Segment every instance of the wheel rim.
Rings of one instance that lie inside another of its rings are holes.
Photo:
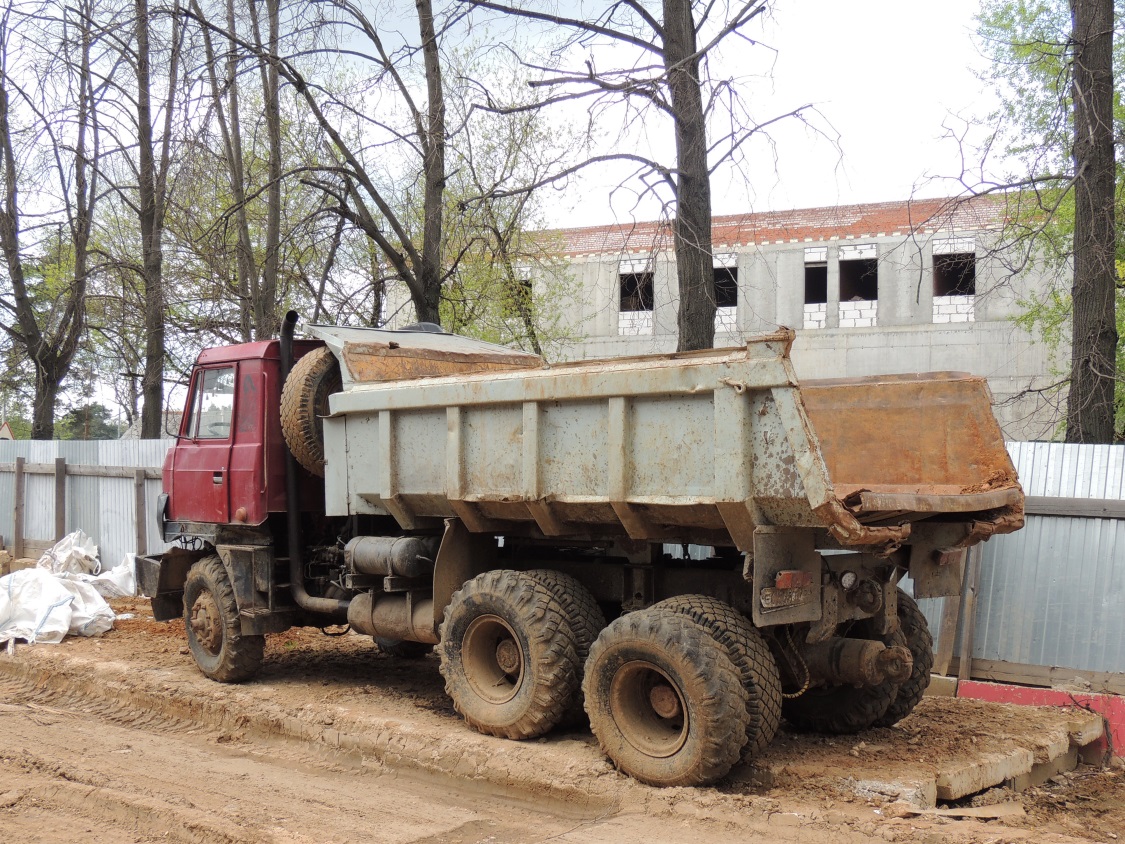
[[[197,642],[211,655],[216,655],[220,652],[222,645],[222,624],[218,605],[210,590],[203,590],[192,605],[190,624],[190,628]]]
[[[609,704],[613,719],[622,736],[637,749],[649,756],[663,758],[672,756],[684,746],[688,736],[690,724],[686,702],[680,689],[664,671],[651,663],[643,661],[633,661],[622,666],[614,673],[609,690]]]
[[[475,693],[491,704],[503,704],[514,698],[520,687],[524,671],[523,654],[514,630],[501,617],[494,615],[483,615],[473,620],[466,629],[462,644],[462,659],[467,681]]]

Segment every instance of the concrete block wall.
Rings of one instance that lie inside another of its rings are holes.
[[[966,296],[946,296],[933,298],[932,313],[934,323],[974,322],[974,314],[975,296],[964,295]]]
[[[878,301],[868,301],[856,300],[839,302],[839,328],[852,328],[873,327],[877,325],[878,311]]]
[[[804,315],[803,328],[811,330],[825,328],[827,324],[827,311],[828,307],[827,303],[812,303],[804,305]]]

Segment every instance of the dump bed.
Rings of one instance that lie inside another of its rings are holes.
[[[915,520],[953,520],[973,525],[970,540],[1018,528],[1022,520],[1022,494],[991,408],[984,378],[950,373],[855,380],[817,381],[800,388],[788,356],[794,334],[788,330],[753,340],[743,348],[531,367],[531,361],[496,362],[491,370],[369,383],[346,377],[344,390],[333,396],[324,426],[328,514],[389,513],[407,530],[444,517],[459,517],[472,532],[524,532],[577,539],[627,536],[637,540],[732,545],[750,551],[756,526],[825,527],[842,546],[894,545],[906,539]],[[317,329],[347,369],[360,335],[339,336],[330,329]]]

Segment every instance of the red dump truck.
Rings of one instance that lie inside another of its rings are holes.
[[[347,624],[393,655],[410,656],[436,650],[453,705],[472,729],[523,740],[586,717],[604,752],[618,767],[648,784],[689,785],[712,782],[768,745],[783,717],[797,727],[845,734],[899,721],[917,704],[929,679],[933,644],[922,613],[898,583],[909,573],[915,597],[957,595],[967,547],[1023,525],[1023,495],[997,426],[984,379],[953,372],[799,384],[788,357],[794,334],[785,330],[736,348],[551,365],[535,356],[421,327],[400,331],[309,326],[310,339],[293,340],[296,314],[289,313],[280,339],[204,350],[195,365],[179,435],[164,464],[163,533],[172,550],[138,560],[138,577],[158,620],[184,619],[192,655],[203,674],[222,683],[248,680],[261,663],[265,635],[301,625]]]

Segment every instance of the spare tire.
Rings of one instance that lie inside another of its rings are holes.
[[[300,465],[315,476],[324,477],[325,456],[322,418],[329,413],[328,400],[330,395],[343,389],[338,360],[327,347],[320,347],[304,355],[293,366],[284,384],[281,399],[281,425],[286,442]]]

